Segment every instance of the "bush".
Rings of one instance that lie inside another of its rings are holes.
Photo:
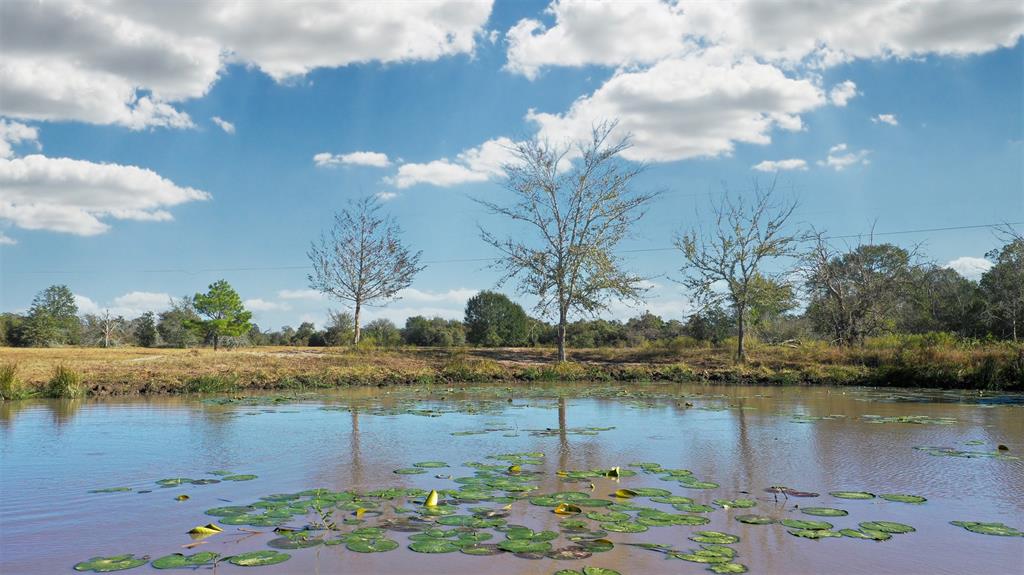
[[[7,363],[0,366],[0,400],[13,400],[22,399],[29,396],[29,392],[22,381],[17,377],[17,364],[13,363]]]
[[[185,386],[185,391],[189,393],[216,393],[232,391],[238,388],[238,383],[237,376],[205,375],[194,378],[188,381]]]
[[[54,374],[47,384],[46,393],[47,397],[62,398],[78,398],[84,396],[86,391],[82,383],[82,379],[81,374],[73,370],[62,365],[55,369]]]

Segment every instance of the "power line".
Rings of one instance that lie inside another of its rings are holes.
[[[167,268],[131,270],[36,270],[5,272],[6,273],[24,275],[36,274],[40,275],[55,274],[75,274],[154,273],[178,273],[188,275],[216,272],[271,271],[303,270],[309,269],[309,265],[285,265],[281,266],[261,266],[222,268],[200,268],[192,270],[181,268]],[[829,236],[823,239],[853,239],[858,238],[967,230],[993,228],[1009,225],[1020,225],[1024,222],[1001,222],[1003,223],[928,228]],[[494,262],[501,258],[489,257],[491,258],[464,258],[427,260],[420,263],[433,265],[440,264]],[[621,250],[617,253],[623,254],[674,251],[677,247],[660,247],[658,248],[644,248]]]

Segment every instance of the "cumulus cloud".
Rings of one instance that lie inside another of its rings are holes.
[[[0,118],[0,158],[11,158],[14,154],[13,146],[27,144],[34,144],[37,150],[41,148],[38,138],[38,132],[36,128],[17,122],[8,122],[7,120]]]
[[[358,151],[345,154],[333,154],[324,152],[314,155],[313,160],[316,166],[321,167],[328,167],[340,165],[356,165],[376,167],[386,167],[391,164],[388,157],[385,153],[366,151]]]
[[[258,312],[271,311],[285,311],[291,309],[291,306],[286,303],[268,301],[260,298],[245,299],[242,304],[249,310]]]
[[[231,134],[235,134],[236,130],[234,124],[223,119],[217,116],[213,116],[211,120],[226,133]]]
[[[504,175],[503,166],[517,160],[514,150],[515,143],[507,137],[501,137],[484,142],[479,146],[465,150],[457,155],[453,161],[445,158],[425,163],[408,163],[401,165],[395,175],[385,180],[401,189],[423,183],[441,187],[447,187],[466,183],[487,181],[493,178],[499,178]]]
[[[847,80],[834,86],[829,93],[829,101],[834,105],[840,107],[845,107],[849,101],[858,94],[856,85],[853,81]]]
[[[894,114],[880,114],[872,118],[872,123],[880,123],[887,124],[891,126],[898,126],[899,122]]]
[[[381,191],[374,194],[374,197],[383,202],[386,202],[394,199],[398,197],[398,194],[395,192],[385,191]]]
[[[0,220],[8,221],[23,229],[44,230],[87,236],[103,233],[109,229],[106,218],[147,221],[164,221],[174,219],[166,208],[193,201],[207,200],[211,197],[205,191],[179,186],[150,170],[133,166],[92,162],[65,158],[51,158],[40,155],[30,155],[22,158],[0,159]]]
[[[826,159],[818,161],[818,165],[822,166],[831,167],[837,171],[841,171],[848,167],[856,165],[866,165],[870,163],[868,157],[870,150],[863,150],[855,151],[849,150],[847,144],[841,143],[830,148]]]
[[[771,129],[800,130],[803,125],[800,115],[824,104],[825,98],[820,88],[809,80],[788,78],[779,68],[749,60],[740,62],[723,61],[709,54],[681,59],[665,60],[643,71],[620,71],[592,94],[579,99],[563,114],[539,113],[531,110],[527,117],[538,124],[540,137],[556,142],[574,141],[586,138],[594,125],[609,118],[618,118],[618,133],[632,133],[634,146],[622,154],[627,159],[659,162],[698,157],[712,157],[731,153],[736,143],[769,144]]]
[[[752,169],[764,172],[771,172],[795,170],[807,170],[807,165],[806,160],[794,158],[774,161],[770,160],[763,161],[753,166]]]
[[[968,279],[976,281],[980,279],[983,274],[993,267],[994,263],[984,258],[967,256],[963,256],[952,260],[946,263],[944,267],[954,270],[962,276]]]
[[[74,298],[79,314],[100,314],[108,311],[113,316],[120,316],[130,319],[137,317],[147,312],[160,312],[170,307],[171,296],[167,293],[155,292],[132,291],[113,298],[108,304],[102,304],[82,294],[74,294]]]
[[[16,245],[18,241],[14,239],[1,232],[0,232],[0,246],[5,245]]]
[[[346,66],[353,63],[424,61],[473,52],[477,35],[483,32],[491,10],[491,1],[465,3],[458,0],[411,2],[340,1],[197,3],[184,7],[179,3],[154,0],[112,0],[97,3],[71,0],[64,2],[3,2],[0,8],[0,114],[15,118],[45,120],[74,120],[98,124],[119,124],[135,129],[155,126],[192,127],[189,117],[174,107],[174,103],[205,95],[229,62],[254,66],[281,83],[315,69]]]
[[[300,300],[319,301],[325,299],[326,296],[322,293],[313,289],[286,289],[278,291],[278,297],[282,299],[293,300]]]
[[[882,2],[807,0],[784,2],[707,2],[703,0],[614,2],[585,2],[554,0],[545,12],[554,22],[549,26],[534,18],[522,19],[507,32],[509,70],[533,78],[542,67],[600,65],[615,67],[646,64],[690,53],[700,48],[712,47],[729,52],[737,58],[754,57],[763,62],[826,67],[859,58],[905,58],[931,54],[968,56],[1015,45],[1024,31],[1024,8],[1019,2],[985,2],[893,0]]]

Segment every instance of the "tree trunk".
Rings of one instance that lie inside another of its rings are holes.
[[[565,362],[567,359],[565,346],[566,332],[566,314],[561,311],[557,331],[558,358],[558,362]]]
[[[213,339],[213,345],[215,353],[218,349],[219,341],[219,336],[218,334],[214,334]]]
[[[361,306],[361,302],[357,301],[355,304],[354,313],[354,335],[353,344],[358,344],[361,338],[361,328],[360,324]]]
[[[742,307],[738,309],[738,335],[737,354],[736,358],[738,363],[745,363],[745,321],[744,317],[745,313],[745,309]]]

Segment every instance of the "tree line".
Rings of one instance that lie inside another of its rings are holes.
[[[837,243],[820,230],[801,229],[791,221],[798,202],[778,196],[773,182],[744,194],[727,192],[706,211],[708,224],[681,231],[674,240],[679,253],[678,282],[689,291],[694,307],[683,322],[645,313],[625,322],[597,319],[615,301],[644,305],[650,279],[628,269],[616,249],[629,236],[659,193],[634,190],[634,182],[645,166],[622,160],[630,138],[612,139],[615,122],[595,127],[590,139],[565,148],[534,140],[514,144],[512,160],[504,166],[507,203],[477,200],[487,211],[508,220],[511,232],[503,236],[481,227],[480,238],[497,251],[498,286],[510,283],[537,302],[533,317],[502,293],[483,291],[468,302],[464,321],[410,317],[401,328],[382,318],[362,326],[362,309],[392,300],[422,272],[421,253],[403,243],[400,228],[372,197],[352,202],[336,215],[332,227],[310,246],[309,285],[353,311],[332,312],[326,326],[318,330],[311,322],[266,333],[253,324],[238,295],[224,279],[210,285],[207,292],[172,300],[169,309],[129,320],[104,313],[79,317],[70,288],[53,285],[38,294],[26,315],[3,314],[0,335],[5,345],[213,345],[338,345],[369,340],[371,345],[463,346],[554,346],[565,361],[568,347],[636,346],[656,342],[732,342],[738,362],[744,360],[749,336],[774,344],[818,337],[840,346],[862,345],[867,338],[886,334],[944,332],[962,338],[1019,340],[1024,329],[1024,237],[1008,226],[1001,231],[1004,245],[985,255],[994,264],[975,282],[922,259],[917,249],[875,242],[870,235],[857,244]]]

